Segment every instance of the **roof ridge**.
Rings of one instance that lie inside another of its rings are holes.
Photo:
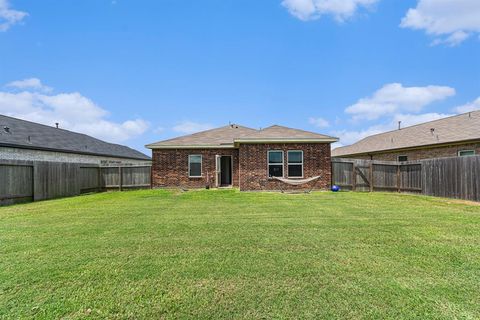
[[[402,148],[421,146],[432,144],[449,143],[457,141],[467,141],[480,138],[480,133],[477,129],[480,122],[480,110],[473,111],[452,115],[437,119],[409,126],[401,129],[391,130],[370,135],[349,145],[342,146],[334,149],[334,156],[356,154],[367,152],[377,152],[385,150],[390,150]]]
[[[72,134],[85,136],[96,140],[103,143],[106,143],[123,147],[127,147],[127,146],[102,140],[87,134],[66,129],[58,127],[55,127],[41,123],[14,117],[1,114],[0,115],[0,116],[12,119],[17,121],[21,121],[29,123],[34,125],[41,126],[48,128],[52,130],[60,130]],[[134,150],[136,149],[131,149]]]
[[[238,139],[254,139],[258,136],[256,135],[268,134],[269,129],[273,129],[286,130],[299,134],[304,134],[316,136],[317,140],[318,138],[327,139],[332,139],[339,140],[337,139],[339,138],[328,135],[316,132],[300,129],[284,126],[275,124],[270,126],[269,126],[246,135]],[[279,135],[278,139],[281,138],[287,138],[288,133],[283,133],[287,135],[280,137]],[[315,139],[314,137],[310,137],[309,139]]]
[[[370,135],[359,140],[349,145],[342,146],[334,149],[334,150],[347,147],[352,146],[363,141],[372,137],[380,136],[386,134],[390,133],[403,131],[412,128],[424,125],[435,122],[444,121],[451,118],[454,118],[462,116],[473,113],[477,113],[480,112],[480,110],[473,110],[475,111],[471,111],[459,114],[449,116],[433,120],[404,127],[405,128],[398,129],[394,129],[374,134]]]
[[[48,134],[55,137],[59,134],[62,139],[69,139],[76,142],[81,141],[87,141],[89,146],[95,149],[103,150],[110,149],[113,153],[108,154],[108,152],[102,153],[98,151],[89,151],[90,154],[101,154],[105,157],[107,155],[113,157],[117,156],[134,158],[131,154],[130,156],[121,155],[126,152],[137,154],[135,157],[140,157],[140,155],[146,158],[150,158],[147,155],[140,151],[125,145],[110,142],[102,140],[84,133],[77,132],[61,128],[58,128],[41,123],[14,117],[6,115],[0,114],[0,123],[2,118],[6,121],[6,125],[10,124],[12,126],[20,128],[28,128],[28,131],[32,131],[32,133],[27,132],[23,129],[13,135],[14,141],[8,143],[20,145],[17,140],[20,139],[25,139],[29,136],[35,139],[39,138],[42,139],[42,135]],[[58,145],[54,147],[45,147],[43,144],[42,148],[52,148],[60,151],[73,152],[86,152],[77,148],[76,149],[77,144],[74,143],[68,146],[63,145],[60,149]],[[31,147],[41,147],[36,144],[32,144]]]
[[[37,125],[46,127],[52,129],[61,130],[72,133],[76,134],[80,134],[88,136],[88,135],[82,133],[76,132],[66,129],[64,129],[59,127],[55,127],[41,123],[23,119],[5,115],[4,114],[0,114],[0,116],[12,119],[18,121],[22,121]],[[89,137],[91,137],[90,135]],[[92,138],[94,138],[93,136]]]
[[[257,132],[258,130],[242,125],[234,123],[231,123],[220,127],[216,127],[209,129],[189,134],[186,134],[174,137],[164,140],[157,141],[146,145],[147,148],[151,146],[157,145],[174,142],[177,140],[187,139],[192,138],[196,139],[200,139],[204,136],[213,135],[216,131],[220,132],[216,135],[220,135],[223,132],[221,131],[228,132],[227,136],[239,135],[239,137],[247,135],[243,131],[250,131],[249,133]],[[234,137],[233,136],[228,144],[233,144]],[[234,130],[239,129],[238,132]],[[225,142],[223,145],[227,143]]]

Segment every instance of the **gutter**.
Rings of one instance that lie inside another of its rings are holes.
[[[296,139],[272,138],[268,138],[266,139],[240,139],[233,141],[237,144],[238,143],[332,143],[337,142],[340,140],[337,138],[328,138],[320,139],[316,138],[308,139]]]
[[[32,150],[47,151],[74,154],[90,155],[97,156],[112,157],[125,159],[138,160],[147,161],[151,161],[153,160],[149,157],[145,155],[146,158],[134,157],[130,157],[118,155],[108,154],[97,153],[81,151],[70,150],[50,148],[34,146],[17,145],[13,144],[4,143],[0,143],[1,148],[2,147],[8,147],[12,148]]]
[[[145,147],[153,150],[154,149],[234,149],[235,147],[233,144],[229,145],[157,145],[151,144],[149,145],[145,145]]]
[[[248,144],[271,143],[334,143],[340,140],[337,138],[330,138],[320,139],[316,138],[312,139],[277,139],[273,138],[271,139],[240,139],[234,140],[234,144],[214,145],[157,145],[153,144],[145,145],[146,148],[153,149],[233,149],[238,148],[239,144]]]

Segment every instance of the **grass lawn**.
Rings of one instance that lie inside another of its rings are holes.
[[[476,319],[480,319],[480,206],[426,197],[379,193],[315,193],[308,195],[289,195],[270,193],[241,193],[235,190],[177,192],[171,191],[147,190],[118,193],[106,193],[0,208],[0,318],[122,318],[309,318]]]

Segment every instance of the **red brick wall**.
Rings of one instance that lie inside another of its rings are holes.
[[[453,157],[457,156],[459,151],[464,150],[475,150],[476,154],[480,154],[480,143],[471,143],[467,144],[436,147],[432,147],[423,149],[409,150],[407,151],[389,152],[372,154],[372,158],[370,155],[365,155],[357,156],[353,155],[348,157],[344,156],[342,158],[369,159],[387,161],[397,161],[399,155],[404,155],[408,156],[408,160],[419,160],[432,158]]]
[[[309,144],[241,144],[239,149],[240,167],[240,189],[244,191],[265,190],[280,190],[309,189],[313,187],[316,189],[325,189],[329,188],[331,180],[330,144],[324,144],[320,143],[316,144],[311,143]],[[273,179],[268,178],[268,171],[267,154],[268,150],[284,150],[284,176],[287,177],[287,150],[302,150],[304,154],[304,178],[308,178],[321,175],[322,176],[319,180],[301,186],[295,187]]]
[[[232,178],[233,186],[238,186],[239,177],[238,176],[238,149],[154,149],[152,152],[152,187],[172,187],[195,188],[204,188],[207,184],[207,173],[209,183],[211,187],[215,187],[215,156],[218,155],[232,156],[232,168],[233,174]],[[188,155],[197,155],[202,154],[202,178],[189,178]]]

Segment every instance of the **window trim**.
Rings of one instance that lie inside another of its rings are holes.
[[[398,155],[397,158],[398,163],[399,162],[405,162],[409,161],[408,158],[408,156],[406,155]],[[400,158],[401,157],[406,157],[407,159],[408,160],[401,161]]]
[[[189,178],[202,178],[203,176],[203,155],[199,154],[189,154],[188,157],[188,174]],[[199,156],[200,158],[200,175],[196,176],[192,176],[191,173],[191,165],[190,167],[191,161],[191,157],[193,157],[194,156]]]
[[[467,149],[463,150],[459,150],[457,153],[457,154],[459,157],[468,156],[475,156],[476,154],[475,150],[473,149]],[[466,155],[461,155],[462,152],[471,152],[474,154]]]
[[[268,179],[272,179],[274,178],[269,175],[270,169],[269,171],[270,165],[277,165],[277,166],[281,165],[282,167],[282,178],[285,177],[285,166],[284,151],[282,150],[267,150],[267,175]],[[270,152],[281,152],[282,156],[282,163],[270,163],[269,156]]]
[[[288,150],[287,153],[287,175],[289,178],[293,178],[302,179],[304,176],[304,151],[302,150]],[[290,165],[301,165],[302,172],[301,176],[296,176],[290,177],[288,173],[288,169]],[[289,160],[289,153],[291,152],[301,152],[301,163],[290,163]]]

